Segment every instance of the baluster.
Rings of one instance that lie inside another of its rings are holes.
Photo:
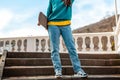
[[[38,52],[42,52],[41,47],[42,49],[41,42],[42,39],[41,38],[37,39],[39,40]]]
[[[3,52],[5,48],[5,42],[7,41],[3,40]]]
[[[63,52],[66,52],[66,47],[64,42],[61,38],[63,48]]]
[[[41,51],[44,52],[45,52],[45,49],[46,41],[43,37],[41,40]]]
[[[19,52],[24,52],[24,39],[21,39],[21,51]]]
[[[101,41],[102,36],[98,36],[99,40],[99,51],[103,51],[102,46],[102,41],[101,43],[102,39]]]
[[[0,40],[0,44],[1,44],[0,48],[0,52],[3,52],[3,44],[2,40]]]
[[[40,46],[39,42],[40,42],[38,38],[36,38],[35,41],[36,41],[35,44],[36,44],[35,49],[36,52],[39,52],[39,46]]]
[[[51,52],[50,45],[50,39],[48,37],[48,51]]]
[[[16,49],[18,49],[17,45],[17,41],[18,41],[16,38],[15,43],[14,52],[18,52],[18,50]]]
[[[60,52],[64,53],[62,52],[64,52],[62,42],[62,37],[60,37],[60,44],[59,46]]]
[[[82,37],[83,39],[82,50],[84,53],[86,50],[85,39],[87,37],[83,36]]]
[[[11,44],[12,40],[9,40],[9,51],[12,51],[12,45]]]
[[[23,51],[26,52],[27,52],[27,39],[25,39],[23,43]]]
[[[115,35],[114,36],[115,47],[115,51],[119,50],[118,49],[118,45],[119,45],[118,41],[118,37]]]
[[[6,40],[5,45],[5,50],[11,51],[10,50],[10,44],[9,40]]]
[[[77,41],[78,37],[76,36],[75,36],[74,37],[75,41],[74,39],[76,50],[78,53],[79,49],[78,51],[78,45]]]
[[[90,36],[90,43],[91,41],[90,46],[90,51],[94,51],[94,47],[93,40],[93,36]]]
[[[48,45],[48,38],[45,38],[46,42],[45,47],[45,52],[49,52],[48,49],[49,48]]]
[[[107,46],[107,51],[112,51],[111,48],[110,37],[111,36],[107,36],[107,41],[108,39]]]

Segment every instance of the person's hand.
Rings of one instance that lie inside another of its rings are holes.
[[[65,5],[68,6],[72,5],[71,4],[71,0],[63,0]]]
[[[37,25],[40,26],[40,25],[39,21]]]

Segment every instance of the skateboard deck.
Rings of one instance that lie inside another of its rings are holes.
[[[48,29],[47,22],[47,17],[41,12],[40,11],[38,19],[39,25],[41,25],[46,29]]]

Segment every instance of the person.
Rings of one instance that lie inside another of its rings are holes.
[[[77,54],[75,46],[74,41],[72,34],[71,27],[70,28],[72,13],[72,5],[74,1],[75,0],[49,0],[49,5],[47,11],[48,27],[48,32],[50,40],[51,53],[51,57],[54,68],[55,73],[55,77],[57,78],[61,78],[62,76],[62,68],[59,51],[60,35],[62,35],[62,37],[68,50],[71,61],[73,66],[74,72],[75,72],[77,76],[83,77],[87,77],[87,75],[81,67],[81,64]]]

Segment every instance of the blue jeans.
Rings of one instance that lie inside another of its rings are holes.
[[[70,59],[72,63],[74,71],[74,72],[83,71],[81,68],[80,59],[79,61],[78,55],[76,51],[74,40],[72,34],[71,27],[69,26],[61,26],[63,27],[55,26],[49,26],[48,29],[48,31],[50,39],[51,52],[51,56],[52,62],[56,73],[56,71],[62,71],[62,67],[59,53],[59,48],[60,38],[59,40],[61,34],[62,36],[62,37],[69,53]]]

